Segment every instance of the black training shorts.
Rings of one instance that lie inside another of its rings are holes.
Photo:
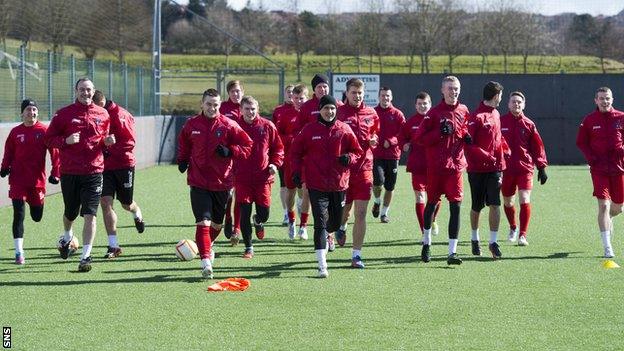
[[[216,224],[222,224],[225,214],[226,205],[231,191],[211,191],[195,187],[191,187],[190,191],[191,205],[194,216],[197,224],[205,219]]]
[[[133,195],[135,172],[135,167],[130,168],[106,171],[103,174],[103,185],[102,196],[110,196],[118,199],[121,204],[128,205],[132,204],[133,200]]]
[[[380,186],[383,184],[386,191],[393,191],[395,187],[397,179],[399,160],[385,159],[374,159],[373,168],[373,186]]]
[[[103,177],[101,173],[87,175],[69,175],[65,174],[61,176],[61,187],[65,208],[64,214],[66,218],[72,221],[80,214],[81,216],[88,215],[96,215],[101,197]]]
[[[472,203],[472,210],[479,212],[485,205],[490,206],[501,206],[500,191],[502,180],[502,172],[486,172],[482,173],[478,172],[469,172],[468,175],[471,191]]]

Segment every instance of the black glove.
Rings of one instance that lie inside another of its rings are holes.
[[[469,145],[472,144],[473,141],[471,135],[469,134],[465,134],[463,138],[464,143]]]
[[[338,162],[342,165],[346,167],[348,167],[350,163],[350,156],[347,154],[343,154],[338,157]]]
[[[231,156],[231,151],[225,146],[221,144],[219,145],[218,145],[216,149],[216,153],[220,156],[225,158]]]
[[[6,168],[4,169],[0,169],[0,177],[4,178],[5,177],[10,174],[10,168]]]
[[[440,131],[442,135],[450,135],[452,134],[454,130],[453,125],[451,122],[451,121],[445,119],[445,120],[442,121],[440,125]]]
[[[180,173],[184,173],[188,168],[189,165],[188,162],[183,161],[178,163],[178,169]]]
[[[48,178],[48,182],[51,184],[59,184],[59,178],[55,177],[52,175],[51,174]]]
[[[545,168],[541,168],[539,169],[538,170],[538,179],[541,185],[545,184],[548,178],[547,174],[546,173]]]
[[[296,188],[301,188],[303,183],[302,182],[300,175],[298,173],[294,173],[292,176],[292,179],[293,183],[298,187]]]

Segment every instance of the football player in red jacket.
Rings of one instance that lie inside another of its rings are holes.
[[[427,167],[424,147],[417,142],[416,137],[421,123],[431,108],[431,100],[430,95],[426,92],[419,92],[416,96],[415,107],[416,113],[407,120],[402,129],[400,142],[404,152],[409,152],[406,168],[407,172],[411,172],[412,186],[415,196],[415,211],[422,235],[424,228],[424,212],[426,204]],[[432,235],[438,235],[438,228],[435,219],[440,208],[440,201],[438,201],[434,214],[432,225]]]
[[[25,207],[25,203],[29,204],[30,215],[33,221],[39,222],[43,216],[46,174],[45,170],[46,162],[46,153],[50,154],[52,169],[48,181],[52,184],[58,184],[60,178],[58,150],[46,147],[43,137],[47,129],[46,125],[38,121],[38,110],[37,103],[31,99],[24,99],[21,104],[21,115],[23,123],[13,128],[10,132],[5,143],[4,155],[0,169],[0,176],[5,177],[9,174],[9,197],[12,201],[13,207],[13,219],[12,228],[15,250],[15,263],[21,265],[25,263],[25,258],[23,246]]]
[[[92,81],[88,78],[80,78],[75,85],[76,102],[58,110],[53,117],[46,132],[44,140],[47,146],[59,149],[60,159],[61,186],[65,208],[63,216],[63,224],[64,230],[63,237],[60,241],[59,251],[62,259],[67,259],[70,253],[70,245],[73,236],[72,225],[79,214],[84,217],[82,257],[78,268],[79,272],[87,272],[91,270],[91,251],[96,231],[96,217],[102,190],[102,173],[104,169],[104,149],[116,143],[114,135],[109,133],[110,118],[108,113],[105,109],[94,104],[92,99],[95,89]]]
[[[289,118],[285,116],[292,115],[296,116],[298,112],[295,108],[292,100],[294,85],[288,84],[284,90],[284,97],[285,95],[284,103],[275,107],[272,116],[272,121],[276,128],[279,124],[279,121],[282,117]],[[280,186],[280,199],[283,211],[284,211],[282,225],[284,226],[288,225],[288,212],[287,203],[288,189],[286,186],[286,181],[284,175],[284,171],[283,166],[278,169],[278,171]]]
[[[402,128],[405,123],[405,118],[403,113],[391,104],[393,98],[391,89],[387,87],[382,87],[379,91],[379,104],[374,108],[379,118],[380,123],[379,136],[379,146],[373,150],[373,155],[374,159],[373,164],[373,189],[374,201],[372,209],[373,217],[377,218],[379,215],[381,223],[388,223],[389,219],[388,214],[394,188],[396,184],[399,160],[401,155],[401,149],[399,143],[399,138]],[[382,203],[381,195],[382,191],[382,185],[386,191],[383,197],[383,205],[379,210]]]
[[[508,104],[509,112],[501,117],[501,129],[503,136],[510,148],[510,155],[506,156],[506,168],[503,174],[503,179],[501,190],[503,196],[504,210],[510,226],[508,240],[512,242],[518,240],[518,246],[528,246],[527,235],[531,212],[530,196],[533,183],[533,177],[534,167],[538,168],[538,179],[541,184],[545,184],[548,178],[546,172],[547,160],[543,142],[535,125],[523,112],[525,105],[525,97],[523,93],[517,91],[511,93]],[[515,215],[514,196],[516,192],[517,188],[520,207],[519,220],[519,238]]]
[[[594,190],[593,194],[598,200],[598,223],[603,245],[605,258],[615,257],[611,242],[611,236],[613,229],[613,218],[622,212],[624,200],[624,112],[613,109],[613,93],[609,87],[601,87],[596,92],[594,100],[597,109],[585,117],[580,125],[576,143],[584,155],[589,165]]]
[[[201,113],[192,117],[184,124],[178,139],[178,168],[181,173],[187,172],[187,182],[190,187],[191,205],[196,224],[196,230],[195,237],[201,259],[202,277],[210,279],[213,275],[212,261],[215,255],[211,245],[216,239],[222,227],[228,198],[234,185],[233,174],[233,159],[244,159],[250,155],[253,140],[240,128],[239,124],[219,113],[220,97],[218,92],[214,89],[209,89],[204,92],[202,99]]]
[[[350,128],[336,118],[336,101],[330,94],[320,98],[318,107],[320,111],[317,122],[308,123],[292,142],[291,159],[293,170],[293,182],[301,187],[303,175],[308,183],[308,188],[314,220],[314,241],[315,251],[318,263],[318,276],[325,279],[329,275],[326,257],[328,249],[327,233],[334,231],[338,228],[341,222],[346,190],[349,182],[350,166],[357,163],[363,152],[356,137]]]
[[[459,102],[461,87],[459,79],[453,75],[443,78],[441,91],[444,99],[429,111],[429,113],[425,116],[414,137],[419,144],[425,147],[427,170],[427,203],[424,214],[424,230],[423,246],[421,252],[421,261],[430,262],[431,232],[433,217],[440,198],[444,194],[449,202],[450,217],[449,222],[449,242],[447,264],[452,265],[458,265],[462,263],[456,252],[460,225],[460,207],[463,196],[463,184],[462,173],[466,166],[464,154],[464,145],[469,139],[466,127],[466,121],[469,115],[468,108]]]
[[[282,168],[284,173],[284,179],[287,190],[286,202],[287,214],[288,236],[291,240],[295,239],[296,235],[302,240],[307,240],[308,238],[306,225],[307,221],[301,220],[299,231],[296,234],[295,215],[295,201],[298,201],[299,207],[306,212],[299,214],[307,216],[309,204],[307,195],[304,196],[305,190],[305,186],[298,188],[292,181],[292,166],[289,160],[291,144],[293,140],[299,132],[297,122],[299,112],[303,104],[307,101],[308,89],[304,84],[299,84],[294,87],[292,97],[294,109],[293,113],[283,115],[278,122],[277,128],[284,146],[285,154],[285,160]],[[297,194],[299,199],[295,200]],[[304,198],[306,199],[304,207]]]
[[[284,148],[275,126],[272,122],[258,115],[258,102],[251,96],[244,96],[241,102],[242,116],[240,126],[254,142],[249,157],[235,160],[235,172],[236,204],[241,210],[241,229],[245,247],[243,258],[251,259],[255,253],[252,244],[252,228],[251,217],[257,238],[261,240],[264,238],[264,223],[268,220],[271,197],[271,186],[278,169],[283,163],[284,155]],[[255,204],[255,213],[252,218],[252,204]]]
[[[373,150],[378,144],[379,118],[374,109],[365,105],[364,100],[364,84],[362,80],[353,78],[346,82],[347,94],[347,104],[337,108],[337,119],[348,125],[357,137],[360,146],[364,152],[363,156],[355,163],[350,165],[350,172],[349,185],[346,195],[346,202],[342,225],[336,233],[336,239],[341,247],[345,244],[346,236],[346,226],[351,208],[354,207],[354,215],[352,261],[352,268],[364,268],[361,251],[363,246],[366,229],[366,218],[367,208],[371,195],[373,183]],[[330,252],[331,248],[331,236],[330,238]]]
[[[479,244],[479,219],[481,210],[487,205],[489,209],[489,224],[490,234],[488,247],[494,259],[498,259],[502,257],[497,239],[500,222],[500,190],[502,182],[502,172],[505,168],[505,162],[504,153],[508,153],[508,148],[501,133],[500,115],[497,108],[502,98],[503,87],[499,82],[490,81],[483,88],[483,98],[476,110],[468,119],[468,134],[465,139],[466,143],[465,151],[472,203],[470,215],[472,234],[471,242],[473,255],[481,255]]]
[[[108,247],[104,258],[114,258],[119,256],[122,252],[117,239],[117,215],[112,207],[116,195],[123,209],[132,213],[136,229],[139,233],[143,233],[145,226],[140,208],[134,200],[135,166],[136,162],[134,151],[136,138],[134,124],[134,117],[126,110],[111,100],[107,100],[103,92],[96,90],[93,99],[95,104],[107,110],[111,120],[109,133],[115,135],[116,143],[104,150],[104,165],[102,195],[100,203],[102,208],[104,222],[108,236]]]
[[[222,102],[220,106],[219,111],[222,115],[240,124],[241,118],[240,102],[244,94],[244,89],[240,81],[236,80],[231,80],[226,85],[226,90],[228,94],[228,99]],[[239,209],[234,208],[234,225],[232,218],[232,203],[234,196],[233,192],[228,199],[225,216],[224,233],[226,237],[231,240],[232,245],[237,245],[241,237],[240,236],[240,216]]]

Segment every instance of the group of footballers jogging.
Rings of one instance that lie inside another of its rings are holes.
[[[467,170],[472,202],[470,215],[472,255],[481,255],[479,228],[480,211],[488,205],[490,234],[487,247],[494,259],[502,258],[498,240],[502,191],[504,211],[510,225],[508,239],[526,247],[531,210],[530,197],[535,167],[541,184],[547,182],[545,148],[534,123],[524,115],[525,95],[517,90],[509,94],[508,113],[501,116],[497,109],[503,98],[503,86],[491,81],[483,87],[483,99],[473,114],[459,100],[461,85],[457,77],[447,76],[441,81],[442,100],[433,108],[430,95],[422,91],[415,96],[415,114],[407,119],[392,103],[392,90],[386,86],[379,89],[379,105],[374,108],[364,105],[364,83],[355,77],[347,82],[342,102],[329,95],[329,78],[319,73],[311,81],[312,97],[304,84],[286,86],[286,101],[274,110],[272,122],[258,115],[258,101],[245,93],[239,80],[227,83],[228,100],[222,102],[216,89],[207,89],[202,96],[200,113],[187,119],[178,138],[178,171],[187,174],[192,211],[196,222],[195,238],[201,260],[202,277],[213,278],[214,244],[222,228],[233,246],[244,240],[244,259],[254,258],[252,231],[260,241],[265,237],[264,224],[269,218],[272,182],[279,174],[280,196],[289,239],[308,239],[307,222],[310,208],[314,219],[313,235],[319,277],[328,277],[327,253],[346,243],[348,218],[353,211],[351,267],[365,268],[362,256],[369,200],[373,197],[372,215],[387,224],[401,152],[408,152],[406,171],[411,172],[416,216],[422,235],[421,261],[430,262],[432,237],[440,231],[435,221],[443,195],[447,198],[450,215],[448,227],[448,265],[461,265],[457,250],[460,222],[460,205],[463,198],[463,170]],[[109,242],[106,259],[122,254],[116,235],[117,217],[112,204],[116,195],[125,210],[132,212],[138,232],[145,231],[141,210],[133,199],[135,131],[133,115],[103,96],[86,77],[76,83],[76,102],[57,111],[48,127],[38,121],[37,102],[27,98],[21,105],[23,123],[13,129],[7,138],[0,176],[8,175],[14,211],[13,232],[17,264],[24,264],[23,236],[24,204],[28,202],[32,219],[39,222],[43,214],[46,151],[52,156],[52,170],[48,182],[61,185],[65,209],[63,216],[64,231],[58,247],[63,260],[72,252],[72,223],[79,214],[84,217],[82,254],[78,271],[90,271],[97,208],[101,203]],[[606,257],[614,257],[611,244],[612,218],[621,212],[624,201],[624,113],[612,108],[612,90],[602,87],[595,94],[596,111],[584,117],[576,142],[590,166],[595,196],[598,200],[598,221]],[[519,224],[516,220],[515,192],[519,197]],[[299,230],[296,226],[295,207],[299,213]]]

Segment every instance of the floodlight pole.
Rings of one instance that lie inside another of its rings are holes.
[[[152,61],[153,87],[153,99],[152,112],[156,114],[161,114],[161,101],[160,97],[161,85],[161,12],[161,0],[154,0],[153,25],[153,41],[152,50],[153,54]]]

